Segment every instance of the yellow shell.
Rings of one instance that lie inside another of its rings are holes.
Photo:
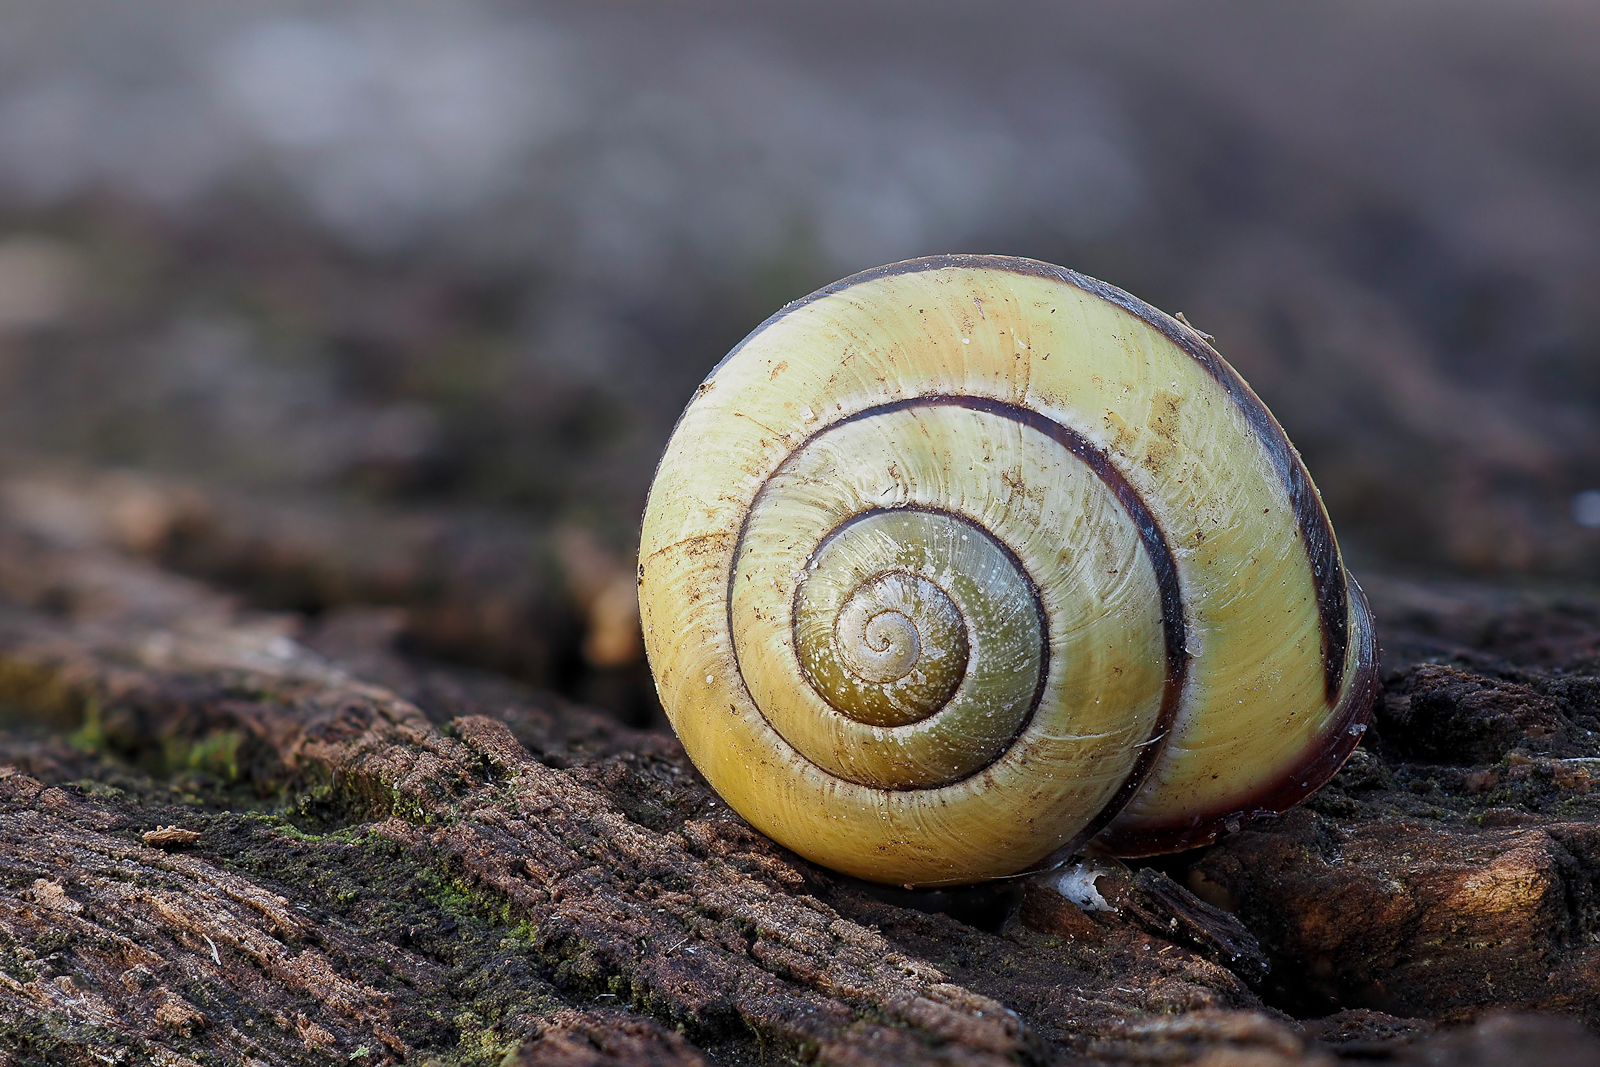
[[[1334,773],[1360,737],[1375,691],[1372,629],[1361,592],[1347,576],[1325,513],[1299,458],[1259,399],[1195,331],[1115,288],[1056,266],[1003,256],[945,256],[894,264],[848,278],[783,308],[715,367],[683,414],[661,462],[644,517],[639,575],[646,644],[662,702],[691,759],[729,804],[764,833],[809,859],[862,879],[917,886],[969,883],[1034,869],[1082,847],[1126,856],[1177,850],[1211,840],[1228,821],[1297,803]]]

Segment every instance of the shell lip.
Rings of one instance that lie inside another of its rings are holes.
[[[1309,757],[1223,809],[1168,824],[1154,823],[1133,830],[1117,831],[1114,825],[1089,842],[1086,851],[1098,855],[1133,858],[1178,852],[1211,844],[1222,832],[1258,816],[1279,814],[1301,802],[1329,781],[1350,757],[1364,735],[1379,691],[1378,668],[1379,654],[1367,598],[1355,580],[1345,574],[1357,623],[1356,660],[1349,686],[1324,731],[1308,748]]]

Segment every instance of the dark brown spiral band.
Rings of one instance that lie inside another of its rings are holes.
[[[1307,757],[1222,810],[1213,810],[1179,820],[1148,823],[1131,828],[1113,827],[1095,839],[1089,851],[1104,855],[1131,857],[1172,853],[1209,844],[1224,831],[1248,826],[1262,819],[1271,819],[1306,798],[1338,771],[1363,738],[1378,691],[1378,649],[1364,592],[1352,579],[1349,587],[1356,624],[1350,682],[1322,734],[1305,748]]]
[[[954,254],[927,257],[887,265],[847,277],[783,307],[749,333],[706,377],[709,381],[725,363],[770,326],[795,311],[821,299],[880,278],[945,269],[988,269],[1057,280],[1100,298],[1158,330],[1205,369],[1230,396],[1267,452],[1294,512],[1311,568],[1321,634],[1326,701],[1331,705],[1338,700],[1349,648],[1349,597],[1345,572],[1333,531],[1305,467],[1280,426],[1252,390],[1197,331],[1115,286],[1061,267],[1026,258],[991,255]]]
[[[1067,846],[1076,849],[1110,822],[1142,784],[1153,767],[1176,718],[1188,669],[1188,658],[1185,651],[1186,615],[1175,561],[1165,533],[1146,503],[1104,452],[1077,431],[1028,408],[985,397],[934,395],[904,399],[857,411],[815,431],[791,452],[791,458],[773,472],[755,495],[734,544],[731,567],[737,569],[757,503],[768,486],[786,470],[795,457],[822,436],[859,421],[897,412],[939,407],[958,408],[1008,419],[1049,437],[1084,463],[1111,491],[1138,531],[1159,588],[1165,659],[1165,681],[1157,718],[1126,778],[1113,797]],[[1013,739],[1024,732],[1036,713],[1048,673],[1048,624],[1036,583],[1031,590],[1047,647],[1034,700]],[[824,541],[868,516],[896,509],[873,508],[847,518],[824,537]],[[734,570],[729,571],[725,606],[730,634],[734,632]],[[1010,547],[994,538],[1024,576],[1034,582]],[[972,518],[943,508],[936,510],[978,527]],[[739,655],[736,645],[732,649],[736,667]],[[752,696],[751,703],[766,718]]]

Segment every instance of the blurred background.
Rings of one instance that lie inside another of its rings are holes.
[[[324,621],[322,640],[337,649],[341,604],[391,604],[391,614],[340,619],[619,707],[647,703],[630,608],[633,539],[654,462],[693,387],[724,352],[779,305],[846,274],[892,260],[947,251],[1003,252],[1062,263],[1119,285],[1208,332],[1279,417],[1315,476],[1355,567],[1594,583],[1600,562],[1600,5],[1574,0],[1369,0],[977,4],[946,0],[514,3],[13,0],[0,8],[0,445],[11,473],[4,499],[37,522],[102,537]]]

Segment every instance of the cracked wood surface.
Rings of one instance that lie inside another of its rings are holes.
[[[400,657],[389,615],[352,603],[311,619],[256,613],[219,588],[173,574],[108,539],[64,538],[11,510],[0,527],[0,923],[0,1054],[11,1062],[312,1063],[885,1063],[1330,1064],[1338,1061],[1600,1063],[1580,1022],[1496,1011],[1542,1009],[1594,1022],[1597,821],[1585,786],[1594,692],[1580,674],[1458,656],[1456,666],[1393,664],[1384,735],[1310,807],[1161,866],[1096,865],[1076,871],[1103,903],[1083,907],[1046,877],[1003,891],[918,899],[869,889],[807,864],[755,834],[709,792],[672,740],[487,674]],[[1408,723],[1426,721],[1482,740],[1454,765],[1410,763]]]

